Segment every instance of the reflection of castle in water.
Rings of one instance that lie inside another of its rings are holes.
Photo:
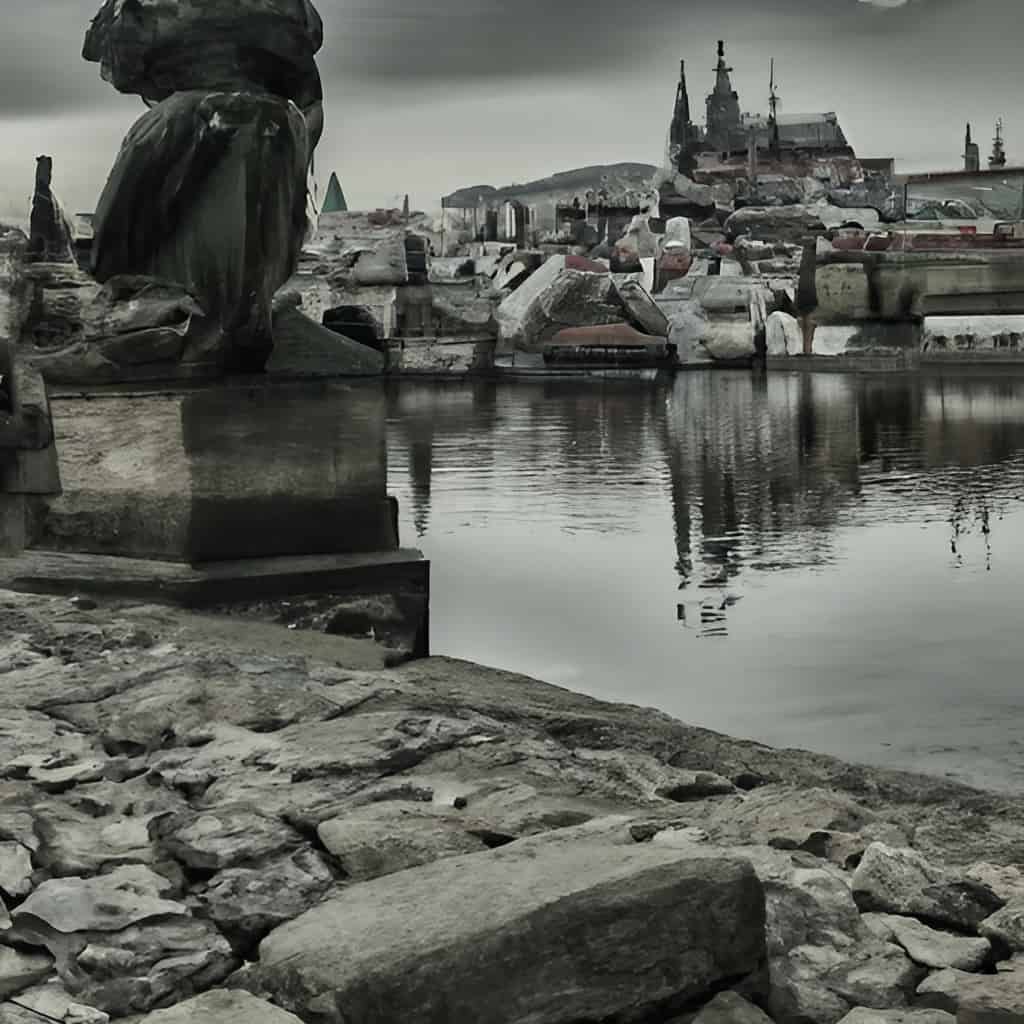
[[[741,574],[817,568],[834,560],[836,532],[846,525],[927,519],[950,524],[953,548],[966,531],[989,539],[998,508],[1018,497],[1024,477],[1024,464],[1015,456],[1024,446],[1024,388],[1010,380],[796,374],[765,377],[726,373],[681,375],[673,385],[639,394],[635,387],[551,383],[500,389],[491,384],[438,388],[404,384],[392,394],[392,460],[407,465],[414,521],[421,535],[428,531],[431,490],[437,472],[465,473],[465,488],[485,488],[489,479],[517,480],[527,507],[560,513],[566,529],[629,532],[636,529],[636,513],[642,503],[669,490],[679,590],[677,620],[704,636],[724,635]]]

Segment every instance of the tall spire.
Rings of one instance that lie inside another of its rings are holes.
[[[680,60],[680,76],[669,135],[669,159],[678,173],[687,174],[691,173],[695,165],[693,149],[695,134],[691,116],[685,70],[685,61]]]

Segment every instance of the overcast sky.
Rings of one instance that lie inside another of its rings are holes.
[[[317,0],[327,35],[320,59],[326,94],[326,133],[317,157],[324,188],[329,169],[337,169],[352,207],[391,205],[406,191],[416,207],[433,208],[442,193],[473,183],[508,184],[591,163],[661,160],[680,58],[686,60],[695,119],[712,84],[716,39],[725,38],[743,110],[762,111],[766,105],[769,59],[775,56],[784,112],[835,110],[851,142],[862,156],[897,156],[903,170],[939,169],[958,165],[965,121],[971,119],[986,157],[995,117],[1004,117],[1010,163],[1024,162],[1024,112],[1018,110],[1024,75],[1020,62],[1022,0],[591,0]],[[55,158],[55,188],[74,211],[92,209],[124,133],[143,109],[139,98],[118,95],[80,55],[82,36],[101,0],[0,0],[0,123],[0,217],[22,213],[31,189],[34,156],[46,153]]]

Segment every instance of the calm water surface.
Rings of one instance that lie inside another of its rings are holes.
[[[403,543],[419,545],[432,560],[432,641],[434,651],[519,671],[604,698],[656,706],[688,722],[778,745],[820,750],[851,760],[924,770],[1010,791],[1024,786],[1024,378],[931,377],[771,374],[680,374],[674,383],[548,381],[536,384],[401,384],[389,393],[389,487],[401,502]]]

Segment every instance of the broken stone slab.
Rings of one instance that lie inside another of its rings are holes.
[[[162,1010],[156,1010],[143,1018],[138,1024],[303,1024],[298,1017],[272,1004],[243,991],[216,989]]]
[[[854,874],[852,883],[854,898],[862,911],[877,911],[916,916],[927,922],[975,931],[984,920],[1005,904],[986,885],[932,865],[914,849],[896,848],[877,842],[869,846]]]
[[[991,956],[992,948],[988,938],[974,938],[937,930],[913,918],[896,915],[868,913],[864,915],[864,921],[873,932],[885,941],[893,941],[902,946],[914,961],[925,966],[938,969],[953,967],[965,971],[978,971]]]
[[[172,888],[168,880],[145,866],[136,865],[119,868],[105,875],[85,879],[77,877],[52,879],[42,883],[11,915],[16,926],[42,924],[61,934],[81,932],[117,932],[133,924],[160,917],[187,914],[187,909],[181,904],[162,897]]]
[[[42,981],[53,971],[54,964],[53,958],[46,954],[31,952],[24,952],[0,945],[0,1000],[10,998]]]
[[[354,881],[362,881],[431,862],[442,858],[483,851],[487,848],[484,841],[471,833],[472,820],[464,821],[458,813],[432,812],[431,806],[389,801],[356,810],[349,814],[324,821],[318,826],[317,833],[324,846],[337,861],[348,878]]]
[[[639,282],[631,280],[616,283],[616,292],[630,319],[639,329],[649,335],[665,338],[669,331],[669,322],[663,311],[657,305],[647,290]]]
[[[111,1016],[97,1008],[87,1005],[58,982],[51,982],[35,986],[18,994],[15,1002],[0,1004],[0,1021],[4,1024],[38,1024],[55,1021],[64,1024],[108,1024]]]
[[[771,1018],[757,1007],[735,992],[724,992],[717,995],[693,1019],[692,1024],[772,1024]]]
[[[499,350],[506,352],[516,350],[537,351],[556,333],[565,327],[610,324],[623,320],[623,310],[613,292],[613,284],[608,271],[578,270],[567,267],[567,256],[556,255],[551,257],[498,306]]]
[[[917,990],[918,1003],[922,1006],[942,1010],[956,1015],[958,1024],[991,1024],[996,1021],[1014,1024],[1024,1018],[1024,957],[1018,955],[1011,960],[998,965],[996,974],[974,974],[950,968],[933,973],[920,984]]]
[[[750,866],[734,860],[692,858],[650,845],[611,845],[562,835],[518,842],[494,851],[449,859],[354,886],[268,936],[245,986],[268,996],[304,1018],[315,1016],[326,1024],[370,1017],[386,1006],[388,1015],[410,1024],[441,1019],[552,1024],[638,1011],[670,1000],[695,1001],[728,980],[740,980],[756,969],[764,953],[763,894]]]

